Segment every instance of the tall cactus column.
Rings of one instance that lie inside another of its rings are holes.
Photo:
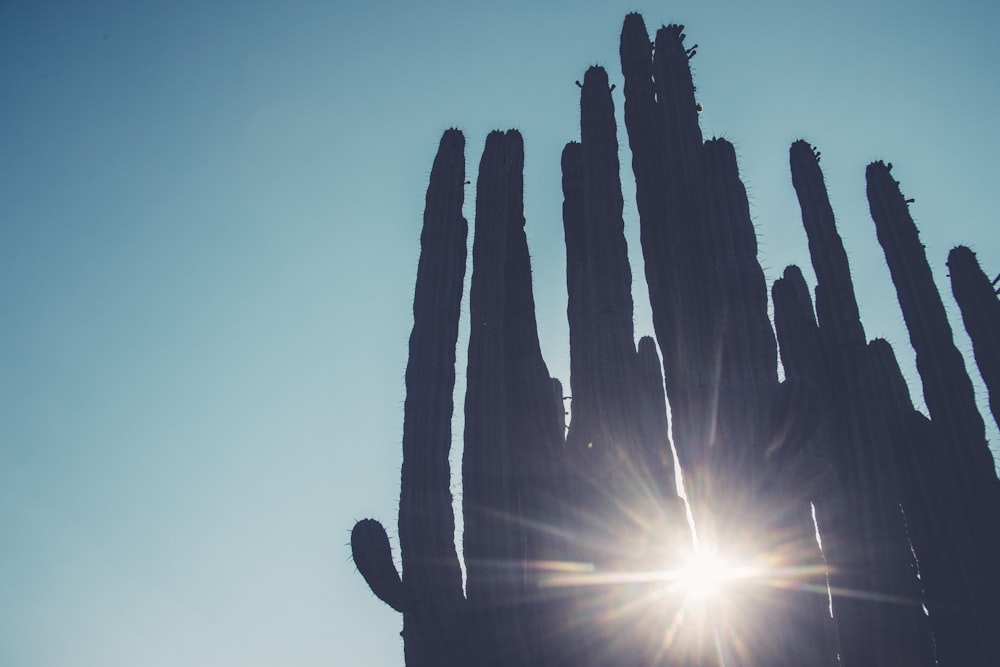
[[[475,233],[470,300],[470,330],[465,407],[465,445],[462,470],[463,486],[464,548],[467,576],[467,596],[479,646],[487,664],[502,665],[524,660],[525,649],[523,630],[515,602],[520,598],[524,572],[523,536],[519,516],[516,464],[508,431],[507,350],[506,341],[508,288],[507,253],[511,207],[517,205],[512,197],[523,161],[523,146],[519,133],[490,132],[481,159],[477,185]]]
[[[658,569],[690,552],[690,534],[681,500],[676,494],[672,455],[667,434],[666,409],[659,359],[653,339],[642,340],[637,351],[634,339],[631,276],[626,243],[614,107],[607,72],[598,66],[586,71],[581,89],[581,141],[568,143],[563,152],[564,222],[567,253],[568,313],[571,347],[572,418],[566,444],[567,461],[576,475],[573,495],[576,533],[580,538],[574,554],[603,573],[617,572],[624,568]],[[609,607],[621,606],[600,628],[587,625],[577,641],[586,648],[577,664],[626,664],[637,657],[659,632],[646,609],[629,601],[642,594],[634,584],[609,584],[577,592],[578,616],[603,615]]]
[[[770,475],[765,462],[771,400],[778,386],[776,342],[768,315],[767,284],[757,258],[757,243],[745,188],[740,180],[734,147],[725,139],[712,139],[704,143],[702,154],[705,231],[708,245],[713,248],[707,279],[709,302],[703,306],[711,309],[715,367],[714,390],[715,418],[712,437],[707,442],[710,456],[712,522],[738,544],[744,538],[756,538],[756,532],[765,528],[757,521],[762,515],[755,496],[762,484]]]
[[[931,418],[953,443],[954,454],[968,483],[983,495],[982,515],[1000,520],[999,490],[992,454],[986,443],[984,422],[976,407],[973,387],[961,355],[954,343],[951,328],[906,202],[887,165],[879,160],[869,165],[866,174],[869,203],[879,240],[882,245],[916,355],[917,367],[923,383],[924,396]]]
[[[464,198],[464,137],[455,129],[444,134],[433,168],[427,195],[421,243],[422,247],[414,297],[414,325],[410,340],[410,355],[406,372],[406,396],[404,407],[403,455],[399,523],[401,553],[404,563],[403,583],[417,592],[417,599],[446,601],[455,606],[462,596],[462,580],[454,543],[454,527],[449,460],[455,377],[455,355],[466,259],[467,223],[462,214]]]
[[[873,392],[865,333],[861,322],[847,258],[828,199],[816,151],[804,141],[797,141],[790,147],[790,165],[817,281],[816,304],[826,387],[824,391],[835,437],[827,454],[836,467],[840,484],[835,495],[817,499],[817,513],[828,549],[832,587],[846,593],[833,597],[833,613],[840,630],[846,664],[929,664],[933,657],[927,623],[919,603],[920,588],[912,566],[913,557],[899,505],[900,499],[889,425],[878,395]],[[875,598],[866,599],[850,593],[860,590],[907,603],[887,604]]]
[[[819,333],[808,288],[798,267],[790,265],[772,287],[775,325],[785,376],[772,407],[772,438],[765,455],[784,492],[781,497],[789,517],[786,532],[794,537],[795,555],[808,575],[797,598],[790,601],[790,615],[781,619],[787,628],[790,659],[786,664],[839,665],[843,650],[839,645],[837,629],[828,612],[827,588],[830,581],[826,557],[835,554],[842,546],[833,541],[821,519],[820,528],[824,533],[827,556],[822,553],[815,539],[816,529],[811,502],[823,506],[828,525],[845,513],[838,491],[838,477],[828,455],[836,442],[835,417],[825,409],[828,386]]]
[[[464,199],[464,137],[458,130],[449,130],[442,138],[432,169],[427,194],[414,300],[414,326],[410,337],[404,410],[402,479],[399,509],[399,530],[403,571],[402,581],[394,569],[385,530],[370,518],[357,523],[352,534],[352,548],[356,564],[375,594],[404,615],[404,646],[408,667],[464,665],[467,648],[461,614],[463,606],[462,575],[455,547],[449,459],[455,376],[455,353],[466,260],[467,223],[461,212]]]
[[[567,443],[573,450],[595,444],[607,448],[624,438],[636,420],[636,359],[633,326],[632,280],[624,234],[623,205],[618,164],[618,148],[613,104],[606,72],[602,68],[592,67],[586,72],[581,93],[581,141],[577,149],[568,146],[564,153],[570,161],[575,151],[577,157],[564,178],[572,180],[575,167],[579,178],[576,194],[571,190],[566,192],[567,215],[564,219],[568,257],[568,286],[572,298],[570,326],[572,339],[581,345],[571,360],[579,363],[571,369],[571,382],[574,392],[573,417]]]
[[[597,484],[594,497],[615,497],[623,509],[640,502],[648,511],[662,510],[666,521],[656,524],[675,532],[688,533],[674,485],[673,461],[667,436],[665,403],[660,372],[651,375],[650,363],[660,364],[655,344],[650,338],[637,349],[634,340],[631,276],[625,237],[614,110],[607,73],[600,67],[591,67],[585,75],[581,93],[581,143],[569,143],[563,153],[564,185],[564,225],[566,234],[573,418],[567,440],[568,454],[586,470],[584,484]],[[624,536],[651,530],[651,526],[634,523],[634,507],[614,516],[602,517],[607,545],[621,545]],[[621,559],[621,554],[609,553],[602,558]],[[660,541],[671,541],[667,536],[659,535]]]
[[[685,48],[683,26],[671,25],[659,28],[652,46],[641,16],[630,13],[622,29],[620,49],[625,86],[625,120],[632,156],[642,247],[654,327],[664,355],[664,376],[673,419],[675,445],[700,533],[709,542],[737,540],[725,533],[746,531],[750,524],[743,519],[753,514],[754,489],[765,475],[760,464],[766,441],[767,408],[777,384],[775,339],[767,314],[767,287],[756,257],[756,239],[732,146],[722,139],[703,143],[689,60],[694,51]]]
[[[969,557],[964,516],[953,491],[949,487],[947,475],[942,475],[936,457],[942,446],[931,422],[913,407],[907,387],[891,347],[885,340],[875,339],[868,346],[875,392],[892,420],[891,440],[895,451],[900,489],[900,500],[905,512],[907,533],[917,558],[924,603],[934,635],[934,654],[941,667],[992,664],[989,634],[980,617],[982,584]]]
[[[964,246],[957,246],[948,255],[948,265],[953,295],[960,308],[965,328],[972,341],[975,359],[988,391],[990,408],[996,422],[1000,427],[1000,301],[989,279],[980,267],[974,251]]]
[[[564,510],[568,487],[565,461],[562,392],[555,393],[539,344],[532,286],[532,278],[523,207],[523,144],[519,133],[509,130],[502,138],[511,148],[505,242],[503,343],[504,427],[516,500],[514,525],[521,541],[516,561],[504,564],[508,571],[521,573],[522,577],[516,589],[517,600],[507,605],[518,618],[524,637],[526,654],[518,660],[525,665],[555,664],[566,655],[564,637],[558,635],[562,620],[568,616],[564,596],[543,594],[541,587],[544,571],[538,571],[537,564],[566,560],[570,555],[565,536],[560,533],[566,526]],[[500,634],[499,641],[511,644],[511,639]],[[503,603],[503,599],[492,599],[489,604]]]
[[[625,98],[624,112],[636,184],[636,201],[640,219],[640,237],[656,337],[661,344],[666,389],[672,410],[674,443],[685,475],[685,486],[693,503],[708,497],[709,480],[707,442],[712,427],[709,422],[714,391],[715,366],[711,363],[714,341],[709,323],[712,315],[707,283],[710,257],[706,244],[702,207],[702,137],[698,125],[693,83],[683,43],[682,26],[672,25],[659,29],[653,46],[641,15],[631,14],[625,18],[620,45]]]
[[[963,553],[961,567],[977,583],[974,619],[978,624],[979,647],[987,665],[1000,663],[1000,650],[990,638],[990,629],[1000,625],[1000,572],[995,568],[1000,556],[1000,487],[985,436],[985,425],[976,407],[973,387],[961,355],[954,343],[951,329],[906,200],[886,164],[878,160],[867,167],[866,174],[868,199],[878,238],[883,248],[916,357],[916,362],[937,445],[934,451],[938,474],[944,481],[954,509],[951,513],[954,537]]]

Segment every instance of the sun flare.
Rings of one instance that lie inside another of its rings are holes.
[[[739,569],[735,567],[714,553],[703,551],[692,555],[684,567],[677,572],[677,581],[689,597],[700,600],[704,600],[718,596],[724,591],[726,584],[737,578],[740,574]]]

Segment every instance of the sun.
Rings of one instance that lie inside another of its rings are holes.
[[[741,576],[740,569],[732,565],[717,554],[710,551],[700,550],[690,556],[686,564],[676,571],[676,582],[690,599],[697,600],[708,600],[717,597],[722,594],[729,583]]]

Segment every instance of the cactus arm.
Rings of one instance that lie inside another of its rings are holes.
[[[929,619],[934,635],[935,654],[940,665],[995,664],[1000,661],[1000,650],[993,637],[999,612],[995,571],[977,536],[982,527],[966,515],[962,507],[961,480],[955,478],[952,470],[941,458],[945,451],[933,423],[913,408],[909,392],[892,348],[886,340],[876,339],[869,344],[869,355],[875,392],[884,399],[886,411],[892,419],[891,439],[895,450],[901,502],[906,516],[907,532],[916,556],[915,566],[919,568],[924,603],[930,611]]]
[[[828,553],[832,586],[844,589],[875,589],[906,599],[919,599],[919,583],[909,565],[912,555],[899,505],[899,486],[884,399],[872,387],[872,371],[864,330],[861,324],[848,263],[827,196],[816,150],[802,140],[790,147],[790,165],[817,281],[816,306],[826,383],[827,417],[833,439],[826,446],[840,481],[839,490],[817,501],[817,515],[828,518],[824,529],[831,545],[854,543],[852,550],[831,548]],[[834,612],[847,661],[926,665],[928,630],[922,611],[912,605],[885,610],[870,602],[843,596],[834,598]],[[861,640],[874,634],[879,641]]]
[[[458,130],[448,130],[442,137],[432,170],[427,194],[414,300],[414,323],[410,338],[410,353],[406,371],[399,528],[404,583],[417,600],[436,600],[448,607],[455,607],[462,599],[461,572],[454,543],[454,530],[449,459],[457,335],[465,269],[467,224],[462,215],[464,195],[464,138]]]
[[[640,217],[645,222],[639,226],[645,260],[644,267],[651,303],[661,304],[657,314],[657,334],[660,340],[678,340],[680,322],[678,315],[682,293],[675,278],[670,255],[672,229],[665,224],[668,213],[664,185],[667,181],[665,129],[658,119],[652,64],[652,47],[645,23],[639,13],[631,13],[625,18],[620,41],[620,54],[624,79],[624,114],[636,187],[636,202]],[[673,372],[679,360],[665,350],[663,364]]]
[[[585,290],[587,297],[585,324],[590,330],[589,353],[595,403],[587,407],[597,418],[596,428],[588,437],[596,447],[618,446],[627,451],[635,448],[636,395],[635,350],[631,288],[632,278],[624,232],[623,209],[614,107],[607,74],[603,68],[591,67],[586,72],[581,93],[581,137],[584,199],[582,220],[585,263]]]
[[[808,288],[801,271],[796,265],[786,267],[781,278],[775,281],[772,288],[772,296],[774,307],[775,326],[785,377],[801,377],[808,378],[819,385],[825,384],[825,369],[822,362],[819,333]]]
[[[655,333],[661,345],[666,393],[671,405],[674,445],[685,476],[685,487],[694,505],[710,495],[712,481],[710,440],[715,426],[713,408],[717,390],[719,306],[711,290],[710,277],[713,265],[704,220],[703,150],[693,83],[680,25],[668,25],[657,31],[653,50],[642,18],[637,14],[629,14],[623,26],[620,45],[625,98],[625,123],[632,155],[643,257]]]
[[[882,161],[869,164],[866,174],[868,198],[879,241],[883,248],[916,356],[917,368],[922,380],[925,401],[931,418],[948,438],[969,482],[981,488],[991,487],[996,494],[997,480],[993,458],[986,443],[984,422],[976,407],[973,387],[963,359],[954,342],[951,328],[915,225],[899,185]],[[1000,514],[993,515],[1000,521]]]
[[[808,289],[800,269],[795,265],[786,267],[781,278],[775,281],[772,287],[775,327],[786,379],[776,397],[776,404],[772,408],[772,435],[764,456],[788,459],[796,455],[795,443],[810,440],[820,425],[821,417],[810,415],[810,395],[821,407],[824,403],[825,371],[822,362],[819,334]],[[807,498],[815,498],[815,491],[806,483],[803,490]],[[826,459],[827,454],[812,447],[809,455]],[[793,406],[804,401],[798,409]]]
[[[518,495],[516,462],[508,430],[507,326],[508,282],[508,244],[511,216],[521,213],[518,188],[524,148],[519,132],[506,132],[494,131],[488,135],[479,167],[470,298],[470,315],[463,461],[463,487],[464,549],[471,631],[486,664],[513,664],[525,659],[525,648],[515,602],[523,589],[526,551]]]
[[[793,185],[801,208],[803,225],[807,235],[811,260],[819,284],[823,285],[823,299],[817,298],[817,316],[820,327],[830,332],[844,345],[859,349],[865,345],[866,337],[861,321],[846,251],[837,229],[816,150],[805,141],[799,139],[790,146],[790,161]]]
[[[711,322],[720,357],[719,378],[716,383],[716,420],[713,431],[717,435],[711,443],[713,476],[718,482],[715,494],[715,515],[727,515],[735,525],[747,525],[746,515],[755,513],[746,490],[754,487],[766,473],[761,459],[767,440],[769,402],[777,387],[777,353],[774,335],[767,313],[767,289],[763,272],[757,260],[757,244],[745,189],[740,179],[734,147],[724,139],[712,139],[704,144],[702,155],[705,200],[703,208],[707,241],[715,251],[711,262],[708,283],[714,312]]]
[[[390,543],[384,528],[379,522],[373,519],[363,519],[356,523],[351,534],[351,547],[353,559],[359,571],[375,595],[395,610],[403,613],[411,608],[401,579],[392,560]]]
[[[706,142],[704,150],[706,171],[712,175],[710,182],[719,201],[726,207],[719,213],[726,224],[721,228],[724,245],[727,249],[724,265],[724,288],[729,294],[729,308],[733,311],[734,331],[728,335],[739,341],[741,362],[747,369],[756,393],[765,396],[774,390],[777,383],[777,351],[774,331],[768,316],[768,296],[766,280],[758,259],[758,245],[745,187],[740,179],[735,150],[731,143],[723,139],[714,139]],[[709,195],[708,201],[716,199]]]
[[[508,195],[505,259],[503,271],[504,288],[503,339],[504,429],[516,502],[515,507],[519,543],[518,562],[508,563],[508,572],[518,574],[521,579],[512,586],[517,597],[507,605],[497,637],[510,664],[540,665],[551,664],[554,656],[564,649],[556,639],[563,610],[556,596],[548,595],[541,588],[546,571],[537,564],[557,562],[571,558],[565,539],[566,524],[561,511],[566,498],[563,469],[565,422],[561,388],[549,375],[539,344],[532,281],[531,263],[525,229],[526,223],[523,208],[523,150],[519,133],[508,133],[513,148]],[[492,632],[497,629],[490,620]]]
[[[965,246],[958,246],[950,251],[947,262],[953,295],[960,308],[965,328],[972,342],[975,359],[988,392],[990,409],[996,422],[1000,427],[1000,301],[989,279],[982,270],[974,252]]]
[[[970,591],[975,601],[969,604],[975,611],[978,637],[955,640],[954,633],[946,649],[962,651],[962,646],[988,647],[993,644],[985,627],[1000,624],[1000,579],[994,565],[1000,558],[1000,536],[993,528],[1000,523],[1000,491],[993,460],[985,438],[985,424],[975,405],[974,391],[962,357],[954,343],[952,331],[907,202],[885,163],[878,161],[868,165],[866,176],[868,199],[879,242],[883,249],[916,357],[916,361],[930,418],[929,435],[915,434],[914,439],[929,449],[935,477],[944,487],[939,495],[942,501],[932,512],[947,518],[956,546],[961,590]],[[996,651],[973,650],[973,654],[996,656]],[[978,625],[982,618],[987,625]]]
[[[504,132],[492,132],[487,138],[479,169],[470,304],[471,311],[465,410],[465,447],[463,455],[463,483],[464,551],[467,570],[467,593],[470,601],[505,592],[499,581],[510,560],[517,558],[516,540],[512,536],[515,498],[511,478],[511,466],[505,430],[506,398],[504,379],[504,329],[506,230],[511,147]]]

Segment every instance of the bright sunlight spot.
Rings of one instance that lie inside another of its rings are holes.
[[[713,553],[703,551],[693,555],[687,564],[678,573],[678,582],[690,597],[701,599],[711,598],[719,594],[727,582],[739,577],[738,570]]]

